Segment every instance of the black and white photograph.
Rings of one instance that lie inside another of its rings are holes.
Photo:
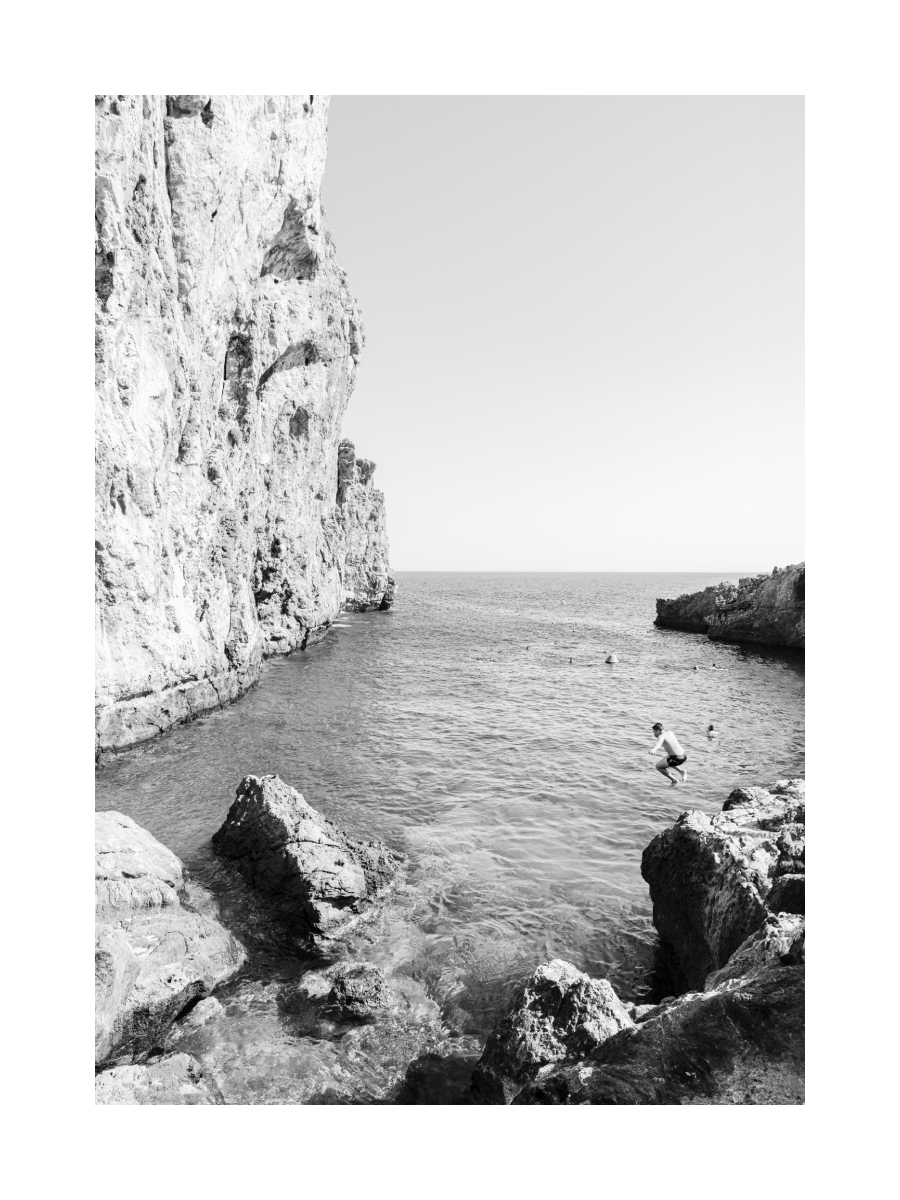
[[[96,1103],[104,1105],[798,1105],[803,1103],[805,891],[803,428],[803,97],[330,97],[316,94],[96,96]]]
[[[529,7],[504,0],[293,6],[156,10],[105,4],[13,12],[8,33],[5,509],[7,1003],[10,1195],[52,1199],[74,1193],[391,1197],[442,1200],[755,1197],[762,1188],[880,1200],[892,1185],[890,862],[869,849],[894,844],[892,600],[897,300],[896,40],[887,4],[791,1]],[[89,196],[93,195],[93,298],[87,284]],[[807,782],[810,786],[810,942],[807,938]],[[806,564],[812,570],[807,684]]]

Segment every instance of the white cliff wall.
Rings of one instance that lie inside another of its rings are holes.
[[[317,96],[105,96],[96,98],[96,424],[97,732],[99,749],[127,746],[237,696],[255,680],[263,655],[303,647],[323,634],[342,606],[377,609],[390,596],[383,500],[368,478],[339,494],[338,459],[342,415],[352,394],[363,337],[359,312],[335,256],[319,199],[326,149],[327,100]]]

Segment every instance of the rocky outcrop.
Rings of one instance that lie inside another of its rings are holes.
[[[224,1100],[214,1082],[207,1076],[199,1062],[183,1052],[161,1059],[155,1063],[120,1066],[101,1073],[95,1078],[95,1103],[107,1105],[144,1105],[223,1104]]]
[[[197,910],[212,903],[207,893],[196,884],[186,882],[179,858],[128,817],[116,812],[95,813],[96,899],[95,995],[96,1007],[95,1057],[98,1063],[126,1063],[160,1045],[170,1025],[187,1007],[236,974],[246,957],[243,948],[213,916]]]
[[[801,780],[784,780],[764,788],[738,789],[731,794],[723,812],[712,817],[697,811],[685,812],[674,825],[652,841],[642,857],[641,871],[650,888],[654,923],[678,990],[702,988],[708,974],[724,966],[745,939],[762,925],[769,910],[783,911],[784,897],[772,888],[781,875],[797,873],[805,824],[805,783]]]
[[[304,647],[322,637],[342,607],[376,609],[391,602],[383,497],[371,484],[372,467],[341,441],[341,421],[355,383],[363,336],[361,317],[336,258],[319,195],[326,150],[327,99],[317,96],[131,96],[96,96],[96,547],[97,743],[100,750],[124,747],[235,698],[256,680],[263,656]]]
[[[376,465],[368,460],[356,458],[353,444],[345,439],[339,444],[338,459],[337,515],[343,535],[342,584],[342,608],[347,611],[364,612],[376,609],[387,610],[393,605],[396,583],[388,570],[388,549],[384,496],[372,483]]]
[[[805,921],[801,908],[783,911],[784,881],[804,878],[805,785],[802,780],[783,780],[769,786],[735,789],[716,818],[690,812],[652,842],[643,856],[642,871],[650,885],[656,926],[680,990],[692,989],[653,1006],[629,1006],[619,1029],[605,1027],[587,1049],[583,1037],[556,1034],[557,1019],[551,1004],[528,1002],[529,986],[491,1036],[473,1082],[482,1102],[526,1104],[801,1104],[804,1099],[804,999]],[[618,1006],[609,983],[581,977],[579,985],[585,992],[602,984]],[[532,1007],[539,1012],[533,1050],[528,1023]],[[554,962],[534,975],[563,966]]]
[[[584,1056],[609,1037],[634,1024],[627,1009],[618,998],[608,981],[592,979],[564,960],[554,960],[539,967],[512,1000],[506,1015],[491,1034],[473,1075],[472,1089],[479,1103],[508,1105],[548,1064]]]
[[[689,1104],[801,1104],[804,1098],[804,983],[802,966],[767,967],[710,993],[693,993],[659,1009],[657,1014],[605,1042],[578,1062],[550,1068],[524,1089],[513,1103],[523,1104],[680,1105]]]
[[[674,600],[658,599],[655,624],[659,627],[707,634],[711,639],[732,642],[750,642],[804,649],[805,645],[805,564],[801,563],[754,577],[742,578],[738,584],[721,583],[697,593],[683,595]]]
[[[394,878],[402,858],[378,842],[354,840],[310,806],[299,793],[274,775],[250,776],[242,781],[223,825],[212,838],[218,853],[233,861],[246,880],[266,895],[278,915],[315,935],[331,935]]]

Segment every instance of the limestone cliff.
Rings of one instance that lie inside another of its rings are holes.
[[[364,336],[360,314],[337,262],[319,196],[326,151],[327,100],[317,96],[101,96],[96,98],[96,434],[97,732],[99,749],[126,746],[233,698],[254,682],[264,655],[301,648],[322,636],[343,605],[358,610],[389,606],[392,597],[383,498],[371,484],[372,467],[341,441],[341,421],[353,389]]]
[[[740,579],[738,585],[722,583],[693,594],[686,594],[672,600],[658,599],[655,624],[660,627],[708,634],[711,639],[735,642],[745,641],[805,649],[805,564],[801,563],[754,577]]]

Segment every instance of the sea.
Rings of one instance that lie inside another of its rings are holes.
[[[212,890],[224,920],[251,950],[247,967],[221,992],[226,1016],[192,1048],[220,1080],[235,1079],[231,1103],[464,1103],[471,1067],[518,984],[540,963],[558,957],[611,982],[623,1000],[640,1003],[659,998],[660,980],[649,896],[639,868],[644,847],[688,808],[715,814],[734,787],[804,774],[804,657],[789,650],[710,642],[705,636],[655,628],[655,602],[754,572],[725,573],[399,573],[396,604],[389,612],[340,616],[322,645],[265,663],[259,686],[232,705],[105,762],[96,777],[97,808],[124,811],[181,857],[190,875]],[[446,1043],[423,1050],[417,1083],[397,1086],[410,1047],[399,1040],[345,1043],[343,1029],[283,1003],[284,988],[332,959],[267,924],[265,911],[211,850],[210,838],[223,821],[242,776],[275,773],[353,836],[381,839],[407,856],[404,884],[335,956],[365,957],[406,981],[422,1003],[410,1013],[438,1010]],[[674,730],[688,754],[686,784],[673,789],[654,768],[652,724]]]

